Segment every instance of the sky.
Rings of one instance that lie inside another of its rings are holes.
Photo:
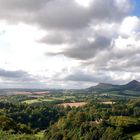
[[[75,89],[84,88],[95,85],[100,82],[104,83],[123,84],[135,79],[140,81],[140,4],[140,0],[23,0],[0,0],[0,88],[58,88]]]

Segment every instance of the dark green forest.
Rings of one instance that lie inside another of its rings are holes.
[[[72,107],[68,106],[66,107],[60,106],[56,103],[28,104],[20,102],[14,103],[6,101],[0,101],[0,140],[16,140],[20,139],[31,140],[132,140],[133,138],[132,136],[133,132],[137,132],[140,131],[140,99],[138,98],[131,99],[127,98],[117,99],[118,100],[113,99],[109,99],[112,103],[105,104],[101,98],[97,97],[89,96],[91,97],[87,97],[86,105],[77,107]],[[22,97],[20,96],[16,95],[18,96],[14,96],[14,101]],[[82,101],[84,99],[81,97]],[[9,98],[8,96],[5,98]]]

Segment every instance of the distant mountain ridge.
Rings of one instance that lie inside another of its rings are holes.
[[[130,82],[125,85],[123,85],[123,88],[125,88],[129,90],[133,90],[131,89],[136,90],[140,90],[140,82],[139,82],[135,80],[134,80]]]
[[[101,92],[114,91],[120,91],[129,90],[136,91],[140,91],[140,82],[139,82],[135,80],[132,81],[126,84],[122,85],[116,85],[105,83],[99,83],[98,85],[87,88],[86,87],[86,91],[93,92],[93,91],[97,92]]]

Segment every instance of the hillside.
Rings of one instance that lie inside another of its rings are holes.
[[[107,92],[111,92],[115,91],[119,93],[120,95],[120,91],[123,95],[123,93],[127,93],[127,91],[130,91],[139,92],[140,95],[140,82],[139,82],[135,80],[132,81],[126,84],[122,85],[116,85],[105,83],[99,83],[98,85],[90,87],[84,90],[86,91],[90,93],[90,92],[95,93]]]

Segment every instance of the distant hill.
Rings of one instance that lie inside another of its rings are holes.
[[[132,81],[127,84],[122,86],[123,89],[130,90],[140,91],[140,82],[139,82],[135,80]]]
[[[114,91],[123,92],[127,90],[136,91],[140,91],[140,82],[139,82],[135,80],[132,81],[126,84],[122,85],[116,85],[105,83],[99,83],[98,85],[90,87],[85,89],[87,92],[96,92],[94,93],[99,92],[105,92]]]
[[[99,83],[98,85],[90,87],[85,90],[90,91],[106,91],[115,90],[119,88],[119,86],[118,85],[114,85],[106,83]]]

